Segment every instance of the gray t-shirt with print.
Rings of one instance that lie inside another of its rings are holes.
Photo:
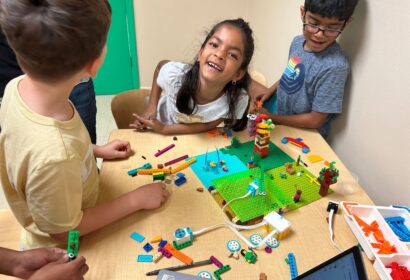
[[[335,42],[324,50],[317,53],[304,50],[305,37],[301,35],[294,38],[289,51],[289,62],[282,76],[277,91],[278,115],[290,115],[314,112],[330,113],[322,126],[318,130],[325,139],[328,136],[331,120],[336,113],[341,113],[345,85],[350,69],[348,61],[342,52],[339,44]]]

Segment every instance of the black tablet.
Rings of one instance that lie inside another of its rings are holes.
[[[366,273],[361,254],[360,250],[358,246],[354,246],[338,255],[315,267],[293,279],[294,280],[320,280],[324,279],[341,280],[368,280]]]

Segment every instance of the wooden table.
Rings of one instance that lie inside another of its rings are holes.
[[[328,215],[326,209],[329,199],[337,201],[355,201],[365,204],[373,204],[370,198],[356,182],[342,162],[318,133],[313,131],[277,126],[272,133],[271,141],[295,159],[301,153],[299,148],[290,144],[284,145],[279,142],[284,137],[300,137],[311,147],[311,154],[317,154],[330,161],[336,161],[336,165],[340,172],[338,183],[332,186],[334,193],[304,207],[285,214],[285,218],[291,222],[291,234],[281,241],[280,246],[270,254],[258,250],[258,261],[254,264],[247,264],[242,256],[239,260],[229,258],[225,243],[231,239],[239,240],[230,230],[223,228],[201,235],[194,240],[193,246],[183,249],[183,252],[197,261],[207,259],[213,254],[224,264],[229,264],[232,269],[221,276],[225,279],[258,279],[261,272],[267,273],[269,279],[290,279],[289,267],[284,260],[289,252],[294,252],[299,274],[300,274],[339,253],[331,244],[326,219]],[[138,254],[146,254],[142,247],[145,242],[158,235],[169,241],[173,240],[173,232],[180,227],[190,227],[193,231],[224,222],[221,209],[207,191],[201,193],[195,190],[202,185],[191,169],[184,169],[188,182],[180,187],[169,185],[172,195],[161,208],[149,211],[141,211],[132,215],[83,238],[80,247],[80,254],[85,256],[91,269],[86,275],[86,279],[156,279],[144,275],[148,271],[181,264],[176,258],[163,259],[156,263],[139,263],[135,260]],[[117,130],[112,132],[110,139],[124,139],[130,141],[135,154],[127,160],[104,161],[100,175],[100,192],[99,203],[110,200],[143,184],[152,182],[152,176],[145,175],[133,177],[127,175],[127,171],[149,162],[154,166],[185,154],[193,156],[205,153],[208,147],[210,151],[216,146],[220,148],[230,144],[230,140],[219,136],[212,138],[204,134],[179,136],[176,142],[172,136],[163,136],[149,132],[141,133],[130,130]],[[358,243],[345,221],[341,212],[335,216],[334,223],[335,240],[344,250]],[[195,275],[203,269],[213,273],[217,266],[209,265],[183,271]],[[364,257],[369,279],[379,279],[370,262]],[[138,243],[129,237],[133,230],[147,237],[142,244]],[[176,147],[156,159],[154,153],[174,142]],[[324,163],[309,164],[308,169],[314,174],[318,174]],[[243,132],[236,135],[242,142],[252,140]],[[264,228],[253,231],[243,232],[245,236],[258,232],[265,236]]]

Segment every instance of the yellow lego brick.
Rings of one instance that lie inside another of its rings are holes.
[[[163,172],[165,174],[170,174],[171,171],[168,169],[141,169],[143,170],[138,170],[138,174],[141,175],[153,175],[151,174],[156,173]]]
[[[190,165],[191,164],[195,162],[196,162],[196,158],[191,158],[191,159],[179,165],[175,168],[174,168],[171,170],[171,174],[174,174],[184,169]]]
[[[150,242],[151,243],[157,243],[161,241],[162,239],[162,237],[161,236],[157,236],[153,238]]]

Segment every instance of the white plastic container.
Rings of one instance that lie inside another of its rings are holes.
[[[370,260],[374,260],[374,267],[381,279],[392,279],[390,275],[391,269],[387,268],[392,262],[396,262],[402,266],[406,266],[409,271],[410,269],[410,246],[409,242],[402,242],[396,235],[385,220],[385,218],[397,216],[400,216],[404,218],[406,227],[410,229],[410,213],[403,209],[398,208],[364,205],[352,202],[342,202],[341,205],[345,215],[345,219],[358,240],[367,256]],[[397,248],[397,253],[393,253],[388,255],[384,254],[378,254],[379,249],[372,247],[371,243],[377,243],[372,233],[367,236],[353,216],[354,214],[369,225],[374,221],[378,222],[379,228],[383,234],[384,238]]]

